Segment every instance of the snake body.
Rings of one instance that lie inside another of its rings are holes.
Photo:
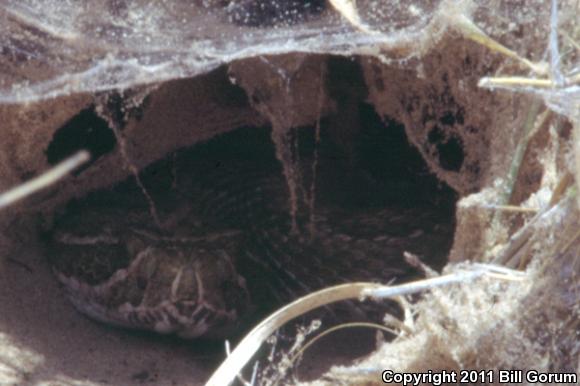
[[[346,205],[335,193],[343,191],[334,174],[339,162],[329,156],[326,169],[323,155],[315,191],[316,205],[304,205],[291,216],[287,181],[272,152],[268,151],[268,161],[262,158],[251,160],[250,153],[260,153],[253,144],[247,144],[250,150],[237,152],[242,145],[238,136],[234,152],[231,148],[218,155],[212,146],[194,150],[194,156],[181,161],[177,188],[151,189],[163,222],[161,226],[153,221],[150,207],[142,200],[140,191],[128,182],[113,191],[97,193],[90,198],[72,205],[56,222],[49,251],[50,262],[68,297],[79,311],[96,320],[117,326],[175,334],[185,338],[204,337],[223,337],[238,329],[260,307],[287,300],[311,290],[349,280],[379,280],[384,282],[411,274],[412,270],[403,263],[402,252],[407,251],[431,258],[443,258],[449,246],[452,227],[451,214],[432,206],[396,205],[368,206]],[[163,183],[155,176],[153,186],[159,188]],[[161,175],[155,169],[150,176]],[[306,174],[309,168],[300,169]]]

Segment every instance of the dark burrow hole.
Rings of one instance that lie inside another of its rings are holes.
[[[91,155],[91,161],[75,172],[77,174],[88,167],[100,157],[112,151],[116,145],[116,139],[114,133],[109,127],[106,121],[95,112],[94,105],[83,110],[71,119],[55,132],[52,140],[48,146],[45,153],[49,164],[54,165],[70,156],[76,152],[83,149],[89,151]]]
[[[429,133],[428,137],[429,143],[434,144],[437,151],[439,164],[443,169],[450,171],[458,172],[463,165],[465,157],[461,139],[454,135],[446,136],[441,128],[436,125]],[[449,113],[447,113],[444,120],[442,117],[442,122],[446,120],[450,122],[455,122],[455,118]]]
[[[389,267],[379,267],[364,260],[337,265],[340,274],[329,281],[321,280],[325,273],[305,272],[318,278],[312,281],[299,278],[311,261],[300,262],[301,272],[294,272],[289,277],[286,267],[266,270],[252,263],[239,269],[254,290],[262,294],[264,306],[248,324],[247,328],[275,307],[276,300],[272,297],[266,284],[274,274],[282,276],[286,283],[296,277],[313,289],[338,283],[338,276],[350,280],[384,280],[380,276],[384,269],[402,274],[387,277],[398,282],[422,275],[403,261],[403,249],[416,254],[433,269],[442,269],[452,242],[456,194],[429,172],[418,151],[407,142],[403,125],[388,119],[383,122],[370,105],[360,104],[357,109],[359,128],[346,142],[334,130],[335,119],[329,118],[321,120],[321,139],[317,144],[314,126],[292,130],[288,140],[291,157],[301,168],[303,180],[299,192],[303,194],[309,191],[312,178],[312,166],[316,159],[315,211],[332,212],[326,218],[329,223],[338,219],[356,243],[362,239],[387,241]],[[239,205],[239,210],[216,209],[215,214],[226,213],[226,227],[247,228],[244,217],[257,221],[255,216],[266,209],[262,206],[247,210],[253,199],[246,197],[247,182],[263,174],[282,175],[282,167],[277,159],[269,128],[241,128],[216,137],[208,141],[177,152],[143,170],[139,176],[156,205],[162,220],[178,208],[185,194],[189,200],[207,200],[199,207]],[[302,378],[311,378],[320,374],[329,367],[312,357],[327,358],[331,364],[345,363],[375,348],[376,330],[358,329],[354,333],[345,332],[331,335],[332,344],[324,343],[307,352],[298,370]],[[93,192],[83,199],[69,204],[67,212],[81,211],[88,206],[100,206],[126,208],[148,208],[148,203],[133,177],[108,191]],[[307,325],[312,318],[321,316],[317,311],[286,328],[279,335],[279,347],[290,347],[298,325]],[[329,308],[331,317],[322,317],[325,327],[336,322],[336,315],[340,321],[360,320],[360,313],[353,319],[344,308]],[[306,204],[302,201],[298,216],[300,235],[307,237],[309,217]],[[282,195],[267,198],[268,204],[285,206],[288,202],[287,189],[283,184]],[[196,343],[196,348],[215,352],[219,342]],[[362,247],[350,246],[345,250],[354,250],[358,259],[367,244],[361,243]],[[334,262],[322,259],[322,266],[332,271]],[[370,319],[380,324],[381,320],[375,308]],[[366,220],[361,227],[355,221],[361,213]],[[386,308],[400,314],[396,306],[386,304]],[[230,197],[242,194],[237,204]],[[377,250],[373,247],[370,253],[376,256]],[[354,274],[349,278],[350,268]]]

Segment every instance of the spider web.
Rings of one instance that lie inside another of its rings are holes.
[[[355,4],[348,1],[298,0],[85,0],[0,0],[0,103],[29,102],[73,93],[123,89],[140,85],[193,76],[209,71],[224,63],[249,57],[297,52],[382,55],[386,59],[403,59],[420,54],[434,44],[453,22],[452,14],[462,14],[499,33],[515,28],[521,23],[535,22],[549,14],[549,8],[539,2],[526,2],[525,6],[517,6],[518,1],[429,1],[358,0],[355,9],[364,29],[335,8],[336,3]]]

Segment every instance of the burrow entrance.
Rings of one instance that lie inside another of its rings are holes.
[[[108,190],[92,192],[83,199],[69,203],[63,214],[93,206],[141,208],[152,213],[152,203],[161,223],[182,207],[183,202],[190,202],[200,210],[212,232],[220,228],[233,228],[261,232],[274,239],[259,248],[249,247],[254,257],[238,268],[263,304],[260,312],[255,313],[248,326],[277,306],[309,291],[350,280],[398,282],[422,275],[404,260],[403,252],[415,253],[429,266],[438,270],[444,266],[453,239],[456,193],[430,172],[418,151],[408,143],[403,125],[387,117],[380,118],[365,100],[366,94],[357,67],[348,60],[337,60],[331,63],[328,78],[330,95],[336,100],[337,111],[308,126],[287,130],[285,144],[274,144],[270,127],[243,127],[172,153],[139,172],[139,185],[134,176]],[[316,376],[328,365],[345,362],[372,350],[375,344],[375,331],[363,330],[331,335],[332,344],[322,344],[310,351],[300,367],[301,376]],[[100,138],[106,139],[106,151],[95,155],[95,159],[118,146],[117,139],[107,134],[97,114],[84,111],[81,115],[93,117]],[[75,150],[69,139],[60,147],[56,136],[47,154],[54,161]],[[451,146],[440,153],[452,160],[462,158],[461,148]],[[295,329],[282,332],[280,339],[290,345],[295,334]],[[280,145],[290,155],[285,166],[279,161]],[[80,117],[76,117],[61,129],[69,130]],[[160,227],[152,215],[148,227]],[[295,247],[293,243],[306,243],[307,247]],[[326,360],[308,360],[308,355]],[[343,73],[349,81],[339,81]]]
[[[358,105],[357,131],[353,133],[335,132],[333,128],[335,117],[323,118],[318,127],[302,127],[289,132],[293,165],[299,175],[296,202],[292,202],[269,128],[240,128],[189,148],[183,149],[144,169],[138,177],[150,197],[162,222],[180,209],[185,199],[202,211],[213,232],[221,227],[264,232],[264,237],[273,237],[265,246],[247,246],[253,254],[247,265],[238,267],[260,304],[260,310],[247,320],[246,328],[279,305],[309,291],[350,280],[400,282],[422,275],[404,260],[403,252],[407,251],[418,255],[426,264],[438,270],[442,268],[453,239],[455,193],[428,171],[417,151],[407,143],[403,126],[392,120],[382,121],[368,104]],[[299,367],[300,377],[312,377],[320,374],[328,365],[348,361],[373,350],[375,342],[375,331],[364,329],[336,333],[309,353]],[[80,211],[92,206],[141,207],[148,212],[150,203],[132,176],[111,190],[93,192],[83,199],[69,204],[65,212]],[[280,348],[291,345],[297,328],[295,324],[280,334],[278,344]],[[324,243],[324,238],[332,238],[328,248],[319,245],[300,248],[291,243]],[[340,309],[338,318],[323,319],[324,328],[344,320]],[[264,182],[275,186],[260,186],[263,175],[275,175],[274,181]],[[296,229],[292,229],[291,206],[296,206]],[[303,326],[314,317],[321,317],[319,313],[297,322]],[[272,223],[267,217],[272,213],[279,217]],[[267,268],[261,267],[254,259],[262,259]],[[152,216],[148,227],[156,228]],[[336,247],[340,238],[345,245]],[[324,360],[308,359],[308,355]],[[279,227],[275,236],[272,227]],[[311,255],[325,252],[325,256]]]

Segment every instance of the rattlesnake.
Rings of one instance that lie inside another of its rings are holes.
[[[343,180],[354,180],[337,173],[335,169],[353,170],[332,156],[320,154],[314,210],[308,205],[303,205],[292,222],[288,208],[288,188],[272,148],[257,148],[248,131],[225,140],[229,145],[201,145],[179,158],[178,167],[168,161],[145,171],[144,178],[164,223],[161,227],[153,221],[150,207],[135,184],[127,182],[108,192],[100,192],[69,206],[64,214],[56,221],[49,250],[50,262],[68,297],[78,310],[94,319],[118,326],[176,334],[182,337],[222,337],[238,329],[256,310],[305,293],[310,290],[347,280],[388,280],[411,273],[402,261],[402,252],[406,250],[425,256],[440,258],[446,254],[451,234],[451,212],[424,205],[373,205],[345,204]],[[360,183],[353,192],[371,188]],[[301,170],[307,176],[311,161]]]

